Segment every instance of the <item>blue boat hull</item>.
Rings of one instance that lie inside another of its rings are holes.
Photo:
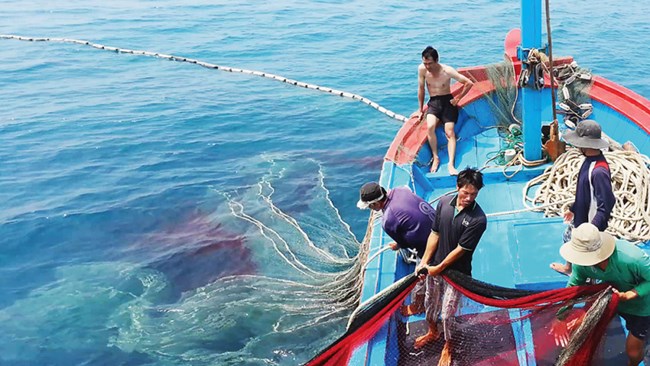
[[[482,281],[505,287],[541,290],[566,286],[566,278],[549,268],[549,263],[561,260],[558,251],[565,226],[561,217],[547,218],[540,212],[521,212],[516,214],[492,217],[488,221],[488,227],[473,257],[473,276]],[[455,177],[448,176],[445,167],[445,149],[441,150],[441,169],[435,173],[428,173],[431,152],[426,143],[426,132],[413,116],[398,133],[388,152],[382,168],[380,184],[387,188],[407,186],[426,200],[430,201],[455,188]],[[608,136],[619,142],[631,141],[642,154],[650,155],[650,121],[650,102],[629,90],[602,78],[595,78],[590,97],[594,108],[591,117],[599,122]],[[501,141],[496,129],[491,128],[495,122],[488,100],[489,93],[466,97],[456,128],[458,139],[456,167],[482,167],[490,154],[501,149]],[[525,209],[521,193],[530,179],[541,174],[549,164],[527,168],[507,180],[501,168],[488,168],[483,171],[485,184],[477,199],[487,214]],[[364,276],[362,301],[366,300],[413,271],[414,267],[403,261],[397,252],[385,251],[368,262]],[[397,344],[391,325],[386,327],[369,342],[355,352],[351,360],[350,365],[383,365],[392,363],[384,356],[396,350]],[[392,240],[381,228],[380,220],[370,220],[369,254],[376,253]],[[544,100],[549,100],[542,112],[542,121],[553,120],[550,89],[542,90]],[[516,32],[512,33],[506,41],[506,51],[515,42]],[[477,76],[481,74],[480,67],[460,71]],[[612,352],[622,353],[622,362],[626,361],[623,347]],[[440,142],[446,141],[442,131],[438,131]],[[650,253],[647,242],[640,246]],[[531,344],[524,352],[532,351]],[[522,339],[526,339],[527,334],[521,334]]]

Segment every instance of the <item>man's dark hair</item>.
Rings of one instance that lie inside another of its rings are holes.
[[[427,46],[422,53],[422,57],[427,59],[430,58],[434,60],[432,61],[438,62],[439,58],[438,51],[431,46]]]
[[[483,181],[483,174],[476,169],[468,167],[461,171],[459,173],[457,177],[457,187],[461,188],[469,184],[473,185],[478,191],[484,186]]]

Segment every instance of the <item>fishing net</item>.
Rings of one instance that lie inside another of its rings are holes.
[[[507,58],[502,62],[486,66],[486,74],[488,79],[494,87],[490,101],[490,109],[500,133],[505,133],[509,132],[513,124],[521,128],[521,109],[517,108],[516,101],[518,97],[518,88],[516,82],[517,77],[514,66],[511,60]]]
[[[479,116],[472,110],[464,109],[467,115],[467,119],[477,121],[481,129],[493,128],[497,128],[500,134],[507,133],[510,127],[514,125],[520,128],[521,124],[521,110],[516,103],[518,96],[517,77],[514,66],[511,60],[507,58],[504,61],[488,65],[485,68],[464,70],[460,71],[474,83],[472,90],[478,91],[481,95],[482,100],[488,104],[491,113],[487,114],[481,112]]]
[[[445,303],[443,316],[434,318],[441,336],[417,349],[414,346],[417,338],[427,333],[428,325],[424,314],[402,316],[402,306],[418,280],[412,274],[368,301],[353,315],[347,332],[330,347],[306,364],[310,366],[323,365],[347,365],[351,357],[357,357],[354,351],[360,347],[366,347],[361,358],[371,357],[374,363],[381,362],[387,365],[437,365],[446,348],[450,357],[450,365],[590,365],[611,364],[612,359],[607,350],[615,350],[617,355],[625,347],[619,322],[618,327],[608,326],[615,315],[618,298],[604,285],[583,286],[544,291],[533,291],[503,288],[478,281],[457,272],[447,271],[443,277],[444,295],[454,300]],[[556,325],[558,316],[564,319],[570,334],[566,347],[557,346],[551,328]]]
[[[522,119],[521,103],[516,103],[520,97],[518,84],[519,76],[511,59],[506,57],[504,61],[488,65],[481,69],[472,69],[462,72],[474,82],[473,89],[481,93],[480,103],[485,103],[490,112],[485,114],[485,109],[468,107],[463,109],[466,119],[465,124],[474,120],[479,129],[472,132],[477,134],[489,129],[495,129],[500,139],[500,146],[496,149],[479,158],[484,158],[483,167],[504,167],[504,173],[508,166],[519,167],[528,163],[520,159],[523,148]],[[512,175],[516,174],[516,169]]]

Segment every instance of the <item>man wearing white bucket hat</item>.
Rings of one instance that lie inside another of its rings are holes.
[[[576,190],[575,201],[564,214],[565,221],[569,224],[564,235],[564,243],[569,240],[572,229],[586,222],[593,224],[602,232],[606,230],[610,216],[616,200],[613,193],[609,166],[601,150],[609,147],[608,141],[602,138],[602,131],[600,125],[591,119],[580,122],[574,131],[569,131],[564,134],[564,139],[570,144],[578,148],[585,158],[578,175]],[[569,260],[566,264],[552,263],[551,268],[563,274],[570,275],[571,271],[571,264]]]
[[[435,209],[427,202],[418,196],[406,187],[397,187],[388,191],[375,182],[370,182],[363,185],[360,191],[360,198],[356,205],[360,209],[369,209],[382,212],[382,228],[394,241],[387,244],[392,250],[405,249],[412,249],[416,251],[417,265],[422,257],[426,249],[426,245],[435,219]],[[412,300],[410,305],[405,305],[400,309],[403,315],[408,316],[424,312],[425,283],[419,282],[413,292]]]
[[[628,335],[626,341],[626,352],[629,359],[628,365],[637,365],[643,360],[644,346],[650,327],[650,257],[642,250],[636,246],[627,242],[617,242],[613,236],[600,230],[591,223],[584,223],[572,231],[571,240],[560,248],[560,255],[569,262],[573,263],[573,270],[567,286],[574,286],[586,284],[588,278],[600,280],[611,285],[618,295],[620,300],[617,310],[619,315],[625,319]],[[566,324],[562,321],[557,321],[553,326],[552,332],[555,337],[555,344],[565,346],[569,337]]]
[[[370,182],[363,185],[360,191],[360,198],[356,205],[360,209],[369,209],[382,212],[382,228],[395,241],[388,244],[392,250],[403,249],[413,249],[417,251],[417,257],[421,258],[425,251],[428,238],[435,219],[435,209],[427,202],[406,187],[397,187],[388,191],[376,182]]]

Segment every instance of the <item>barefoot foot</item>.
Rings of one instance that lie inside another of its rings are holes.
[[[448,169],[449,175],[453,176],[458,175],[458,171],[457,170],[453,165],[449,164],[448,165]]]
[[[441,354],[439,361],[438,366],[451,366],[452,356],[450,348],[449,342],[446,342],[442,351]]]
[[[411,305],[406,305],[402,306],[400,310],[402,315],[405,316],[410,316],[424,313],[424,308],[422,305],[418,306],[414,304],[409,304]]]
[[[433,157],[432,162],[430,173],[435,173],[438,169],[440,162],[439,158],[436,156],[437,157]]]
[[[429,331],[428,333],[424,335],[417,338],[416,339],[414,343],[414,347],[415,349],[419,349],[430,343],[435,341],[436,340],[440,337],[440,333],[436,332]]]

